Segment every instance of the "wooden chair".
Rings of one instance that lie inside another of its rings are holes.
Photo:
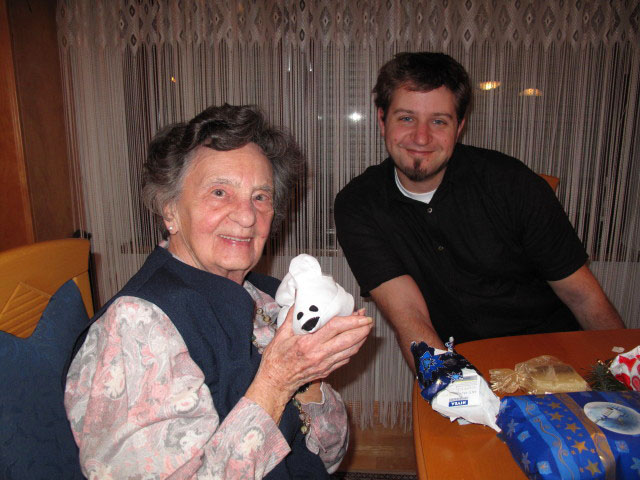
[[[80,291],[89,317],[93,316],[93,305],[88,271],[89,251],[90,244],[87,239],[67,239],[41,242],[0,252],[0,329],[22,338],[29,337],[34,330],[51,296],[69,279],[73,279]]]
[[[559,183],[559,178],[557,177],[544,174],[537,174],[541,177],[549,184],[554,192],[556,191]]]

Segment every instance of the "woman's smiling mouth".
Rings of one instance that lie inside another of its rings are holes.
[[[219,236],[224,239],[239,242],[248,242],[252,239],[250,238],[244,238],[236,237],[220,234]]]

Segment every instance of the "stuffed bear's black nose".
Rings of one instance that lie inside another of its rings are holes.
[[[303,324],[301,328],[305,331],[309,332],[310,331],[315,327],[319,320],[319,317],[312,317]]]

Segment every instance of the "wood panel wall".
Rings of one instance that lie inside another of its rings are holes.
[[[7,8],[4,0],[0,0],[0,249],[4,249],[33,242],[34,236],[25,164],[18,104],[16,89],[13,53],[10,34]]]
[[[32,242],[69,237],[73,232],[72,186],[67,150],[56,25],[56,0],[0,0],[0,66],[2,70],[0,83],[0,141],[1,151],[0,187],[2,204],[0,222],[0,250]]]

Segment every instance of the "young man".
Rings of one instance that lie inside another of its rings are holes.
[[[587,254],[556,197],[545,181],[517,160],[498,152],[457,144],[471,97],[471,86],[465,69],[447,54],[422,52],[399,54],[381,68],[374,91],[378,123],[390,157],[352,180],[338,195],[334,204],[338,239],[364,296],[370,295],[394,329],[404,357],[413,369],[410,342],[422,340],[439,349],[452,336],[457,343],[490,337],[571,330],[624,328],[622,321],[587,266]]]

